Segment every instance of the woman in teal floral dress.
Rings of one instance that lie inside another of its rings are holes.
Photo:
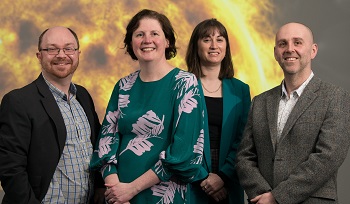
[[[175,56],[176,52],[174,31],[167,17],[154,11],[148,10],[142,10],[133,17],[126,28],[127,32],[124,41],[127,51],[134,60],[138,60],[141,69],[119,80],[115,86],[108,105],[97,145],[95,149],[91,163],[91,169],[100,169],[107,187],[105,195],[107,203],[180,203],[190,203],[190,195],[193,196],[190,183],[202,180],[208,176],[208,172],[202,163],[204,159],[203,154],[205,137],[203,100],[202,91],[198,85],[196,77],[192,74],[170,65],[167,60]]]

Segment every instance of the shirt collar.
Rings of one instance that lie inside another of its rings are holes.
[[[305,80],[301,86],[300,85],[298,89],[292,91],[291,94],[297,94],[297,96],[301,96],[302,93],[307,85],[310,81],[314,75],[314,74],[312,71],[311,73],[307,80]],[[287,93],[286,88],[284,83],[284,79],[282,82],[282,89],[281,98],[283,98],[287,96]]]
[[[64,92],[60,90],[51,83],[43,76],[45,81],[47,84],[50,90],[54,95],[55,96],[60,97],[58,98],[62,98],[62,99],[67,101],[67,97],[65,93]],[[76,96],[77,89],[75,85],[72,83],[70,83],[69,91],[70,95],[70,99],[71,99]]]

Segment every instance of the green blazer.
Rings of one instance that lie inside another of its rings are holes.
[[[222,132],[220,145],[219,164],[219,169],[229,180],[225,180],[225,185],[228,189],[230,204],[244,204],[244,193],[242,187],[240,186],[236,171],[236,165],[235,160],[237,151],[241,141],[244,128],[246,123],[251,101],[249,86],[238,79],[233,78],[231,79],[223,79],[223,115]],[[207,169],[211,169],[210,145],[207,114],[207,110],[205,108],[205,131],[206,135],[205,140],[203,168]],[[203,201],[199,202],[192,202],[195,203],[203,203]],[[198,188],[196,193],[200,193]],[[202,198],[207,198],[204,194]],[[205,103],[204,96],[203,98]]]

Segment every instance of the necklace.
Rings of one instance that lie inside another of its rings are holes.
[[[217,93],[215,92],[219,91],[220,87],[221,89],[222,83],[220,83],[219,87],[214,91],[210,91],[205,87],[203,82],[201,83],[203,88],[209,93]]]

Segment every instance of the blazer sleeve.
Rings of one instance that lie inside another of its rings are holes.
[[[27,156],[31,139],[31,122],[29,117],[27,116],[22,103],[24,101],[20,96],[11,92],[4,96],[0,108],[0,176],[1,184],[6,194],[6,198],[10,203],[27,204],[41,203],[36,199],[32,188],[30,184],[26,168],[27,164]]]

